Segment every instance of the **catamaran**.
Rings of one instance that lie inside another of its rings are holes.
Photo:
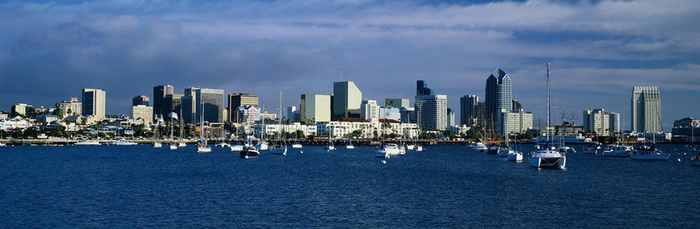
[[[550,73],[549,68],[550,64],[547,62],[547,94],[546,98],[547,116],[547,125],[546,129],[547,133],[547,139],[546,143],[544,147],[532,153],[531,157],[529,158],[529,162],[530,166],[539,168],[544,167],[550,167],[552,168],[565,169],[566,159],[565,153],[561,153],[556,150],[554,150],[551,144],[551,120],[550,116],[551,112],[550,103],[550,92],[549,83]]]

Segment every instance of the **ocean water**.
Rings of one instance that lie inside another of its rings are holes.
[[[662,150],[674,153],[667,161],[635,161],[628,158],[605,158],[599,155],[567,154],[567,170],[539,169],[528,166],[526,157],[523,162],[510,162],[501,157],[471,151],[465,146],[433,146],[422,152],[410,151],[406,154],[386,159],[386,165],[374,156],[375,147],[358,147],[354,150],[325,151],[322,147],[305,146],[302,153],[290,148],[287,157],[264,153],[257,159],[240,159],[237,152],[215,147],[212,153],[198,154],[192,145],[172,151],[166,148],[154,149],[146,145],[135,146],[20,146],[0,148],[0,226],[4,228],[94,227],[279,228],[465,228],[484,227],[537,228],[582,227],[647,228],[696,228],[700,219],[700,167],[691,166],[688,155],[679,154],[681,145],[663,145]],[[524,153],[532,151],[532,145],[522,145]],[[580,153],[582,146],[575,146]]]

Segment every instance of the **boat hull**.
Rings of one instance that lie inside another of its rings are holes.
[[[198,153],[208,153],[212,151],[210,147],[198,147],[197,150]]]
[[[287,147],[283,147],[285,148],[279,148],[271,149],[270,152],[271,154],[280,155],[287,155]]]
[[[507,155],[507,160],[510,161],[522,161],[523,157],[522,153],[518,152],[512,152]]]
[[[626,151],[604,151],[603,154],[603,156],[608,157],[629,157],[631,153],[632,152]]]
[[[230,146],[231,151],[242,151],[244,149],[243,146],[244,145],[233,145],[235,146]]]
[[[253,158],[257,158],[259,156],[259,152],[255,150],[242,150],[244,151],[240,151],[240,157],[244,159]]]
[[[634,153],[630,155],[631,158],[635,160],[667,160],[670,155],[671,154],[655,153]]]
[[[296,149],[301,148],[302,148],[302,145],[300,144],[296,144],[292,145],[292,148]]]
[[[551,168],[564,169],[565,167],[566,161],[566,157],[551,158],[534,157],[530,158],[529,157],[529,162],[530,166],[538,168]]]

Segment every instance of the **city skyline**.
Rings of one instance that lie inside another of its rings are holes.
[[[281,2],[255,2],[241,1],[232,3],[184,2],[177,4],[124,4],[114,1],[80,3],[10,2],[0,4],[0,16],[6,23],[0,24],[4,34],[0,41],[0,110],[8,111],[16,102],[47,107],[71,97],[79,97],[82,88],[99,88],[107,91],[106,114],[129,114],[133,96],[150,95],[154,85],[173,85],[179,92],[188,87],[224,89],[224,94],[247,93],[258,96],[270,111],[279,103],[278,90],[285,89],[284,104],[298,106],[300,94],[332,94],[333,82],[341,81],[339,69],[344,69],[343,80],[354,81],[363,93],[363,99],[409,98],[413,102],[415,80],[425,79],[432,89],[448,96],[448,108],[459,109],[459,98],[468,95],[484,96],[484,82],[493,69],[501,68],[511,76],[514,98],[521,102],[525,111],[532,111],[536,119],[544,119],[545,62],[552,62],[552,102],[554,114],[576,113],[576,124],[582,124],[580,115],[583,110],[601,109],[623,115],[622,129],[631,130],[630,94],[634,86],[657,86],[663,97],[661,119],[665,131],[669,131],[673,121],[686,117],[700,117],[700,101],[692,99],[700,95],[700,77],[694,77],[700,69],[700,46],[694,42],[700,35],[697,15],[700,11],[700,2],[616,1],[480,1],[473,3],[446,1],[340,1],[305,4],[297,1]]]

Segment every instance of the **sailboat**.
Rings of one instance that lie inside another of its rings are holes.
[[[332,138],[333,138],[333,128],[331,125],[331,132],[329,133],[329,137],[327,149],[329,151],[335,150],[335,146],[334,146]]]
[[[185,142],[183,140],[184,125],[184,121],[182,119],[182,110],[180,110],[180,120],[179,124],[180,128],[179,138],[178,147],[185,147],[187,146]]]
[[[300,143],[295,141],[295,142],[292,146],[292,148],[296,149],[301,148],[303,147],[301,143],[300,145]]]
[[[631,146],[624,144],[625,141],[624,134],[622,136],[622,141],[623,143],[619,143],[619,138],[617,144],[609,146],[609,148],[602,153],[604,157],[629,157],[633,150]],[[624,115],[623,117],[623,127],[624,125]]]
[[[245,130],[246,130],[247,134],[246,139],[247,141],[240,152],[240,158],[244,159],[253,158],[257,158],[259,154],[259,150],[258,152],[256,148],[252,143],[252,140],[254,136],[250,136],[249,126],[250,122],[247,122]],[[231,147],[232,151],[235,149]]]
[[[547,137],[546,143],[544,148],[533,152],[531,157],[529,158],[529,162],[530,166],[538,168],[547,167],[562,169],[566,168],[565,167],[566,161],[565,153],[561,153],[553,149],[551,145],[552,140],[550,127],[551,123],[550,114],[551,110],[550,105],[550,100],[549,77],[550,73],[549,68],[550,64],[547,62],[547,96],[546,100],[547,110],[547,118],[548,124],[546,129],[547,133],[546,135]]]
[[[169,115],[171,115],[171,119],[170,126],[171,124],[170,131],[171,131],[170,136],[171,141],[169,145],[169,149],[172,150],[176,150],[178,148],[178,144],[174,142],[174,136],[173,131],[174,133],[173,117],[175,114],[174,112]]]
[[[154,133],[154,137],[152,147],[155,148],[160,148],[162,147],[162,143],[158,142],[159,125],[156,125],[156,127]]]
[[[667,160],[670,154],[666,154],[661,151],[657,148],[655,146],[656,129],[655,128],[657,119],[655,119],[656,109],[654,105],[654,101],[652,98],[652,121],[653,119],[652,130],[653,134],[652,139],[653,139],[652,146],[650,147],[645,146],[634,151],[630,156],[632,159],[639,160]]]
[[[523,157],[522,152],[519,151],[517,145],[517,138],[516,140],[516,144],[512,145],[515,146],[510,150],[509,151],[507,155],[507,160],[510,161],[522,161]]]
[[[197,145],[197,152],[200,153],[207,153],[212,151],[210,146],[207,145],[207,141],[204,137],[204,119],[203,121],[204,114],[204,110],[205,110],[202,102],[200,101],[202,111],[200,117],[200,141]]]
[[[282,124],[282,111],[283,107],[282,100],[282,91],[280,91],[280,101],[278,125],[279,129],[277,135],[278,135],[277,142],[278,145],[273,149],[269,150],[271,154],[282,155],[287,155],[287,145],[283,143],[281,137],[282,133],[281,128]]]

